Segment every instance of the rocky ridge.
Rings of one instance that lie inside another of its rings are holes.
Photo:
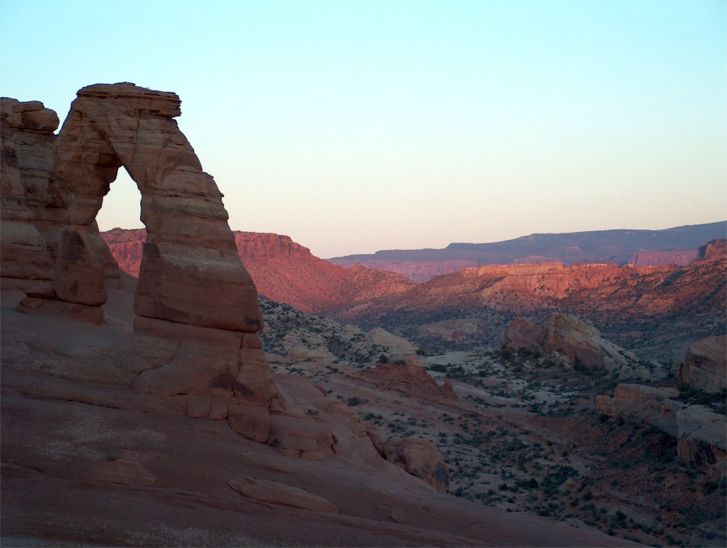
[[[293,241],[290,237],[278,234],[235,231],[234,236],[239,256],[255,283],[260,294],[274,301],[289,304],[304,312],[318,313],[345,305],[352,306],[370,299],[402,292],[414,284],[396,274],[359,267],[347,269],[314,256],[309,249]],[[114,229],[101,234],[120,268],[135,277],[139,270],[142,249],[145,239],[145,231],[141,229],[136,230]]]
[[[396,250],[384,250],[371,254],[352,255],[330,259],[337,264],[348,265],[359,264],[372,268],[396,272],[418,281],[427,281],[434,276],[454,272],[465,266],[476,266],[480,265],[555,262],[569,264],[606,262],[621,265],[632,263],[645,265],[666,264],[682,264],[689,258],[693,259],[699,246],[708,240],[725,237],[727,233],[727,223],[723,222],[678,227],[661,230],[608,230],[554,234],[533,234],[510,240],[485,244],[467,243],[454,243],[442,249]]]

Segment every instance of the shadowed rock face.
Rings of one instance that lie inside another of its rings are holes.
[[[93,292],[95,284],[89,278],[99,278],[92,251],[84,255],[80,248],[93,249],[86,240],[97,233],[94,220],[121,164],[138,184],[141,195],[141,218],[147,229],[134,310],[140,316],[200,326],[256,333],[261,327],[256,291],[251,279],[240,263],[219,190],[211,176],[204,172],[191,146],[173,119],[180,114],[180,100],[176,94],[152,91],[129,84],[90,85],[79,91],[56,143],[54,176],[60,185],[69,191],[69,205],[66,211],[67,228],[63,238],[75,241],[74,253],[59,253],[56,286],[59,299],[82,304],[98,304],[98,296],[85,294],[84,287]],[[79,289],[75,294],[57,289],[74,285],[75,280]]]
[[[555,313],[550,316],[545,325],[538,325],[521,318],[513,320],[508,326],[505,332],[502,347],[513,351],[524,350],[538,354],[556,352],[565,356],[572,367],[579,366],[591,371],[611,371],[628,363],[624,351],[601,336],[598,330],[574,316],[567,314]]]
[[[718,392],[727,388],[727,335],[708,337],[695,342],[688,348],[683,361],[679,366],[678,375],[680,384],[689,386],[710,393]]]
[[[141,192],[141,219],[147,228],[134,304],[134,340],[128,360],[135,363],[134,387],[146,393],[186,398],[187,415],[202,418],[228,419],[234,430],[256,441],[266,441],[269,433],[269,410],[284,408],[256,335],[263,325],[255,285],[240,261],[218,187],[206,172],[173,118],[180,115],[180,99],[176,94],[145,89],[129,83],[90,85],[80,90],[58,136],[52,134],[59,124],[56,114],[39,103],[2,99],[2,232],[3,284],[24,288],[29,296],[20,303],[19,311],[69,314],[98,323],[103,321],[102,305],[107,301],[105,278],[120,275],[106,244],[101,240],[95,218],[120,166],[124,166]]]
[[[54,139],[53,131],[58,127],[58,118],[54,110],[46,109],[40,101],[20,102],[14,99],[2,98],[0,102],[0,140],[2,144],[0,171],[0,185],[2,229],[0,236],[0,257],[4,286],[12,284],[25,288],[33,286],[33,280],[50,280],[53,276],[53,261],[46,248],[46,241],[38,224],[48,221],[50,206],[62,206],[58,196],[51,191],[51,173],[53,165]]]

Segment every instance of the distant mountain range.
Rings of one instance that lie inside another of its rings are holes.
[[[493,264],[534,263],[555,261],[567,264],[610,262],[618,265],[633,264],[646,266],[670,264],[685,265],[696,257],[699,246],[710,240],[725,238],[727,234],[727,220],[713,223],[684,226],[660,230],[642,230],[620,229],[567,233],[535,234],[495,243],[453,243],[442,249],[394,250],[385,250],[370,254],[349,255],[330,259],[333,263],[345,266],[357,264],[370,268],[398,273],[415,281],[427,281],[434,276],[454,272],[466,267]]]

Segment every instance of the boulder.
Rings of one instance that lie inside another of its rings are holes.
[[[543,326],[533,323],[523,318],[517,318],[509,323],[505,331],[502,344],[502,348],[514,351],[524,350],[533,353],[539,354],[543,353],[543,345],[546,339],[547,331]]]
[[[383,390],[399,392],[409,396],[447,404],[456,402],[458,398],[450,382],[446,380],[440,385],[421,365],[416,356],[407,356],[400,358],[395,358],[393,362],[377,364],[374,368],[364,369],[352,374],[356,377]]]
[[[680,410],[676,416],[678,432],[677,442],[678,440],[677,451],[681,458],[701,464],[711,464],[727,461],[727,416],[716,413],[701,405],[693,405]]]
[[[671,387],[660,388],[635,384],[618,384],[613,397],[603,396],[596,396],[596,410],[612,417],[624,417],[653,427],[676,439],[678,457],[700,464],[713,464],[727,460],[727,416],[715,412],[701,405],[685,405],[675,399],[679,394],[678,389]]]
[[[676,420],[676,414],[681,407],[680,403],[672,399],[678,396],[679,392],[675,387],[660,388],[643,385],[622,383],[617,386],[613,397],[602,395],[596,397],[595,404],[598,412],[614,417],[622,417],[653,426],[675,438],[678,432]]]
[[[727,335],[703,338],[688,347],[683,362],[679,365],[678,372],[679,383],[684,386],[688,386],[709,393],[719,392],[727,388]]]
[[[375,327],[366,333],[368,337],[374,344],[384,347],[388,349],[388,353],[396,355],[411,355],[416,353],[417,347],[409,341],[390,332],[380,327]]]
[[[515,319],[507,326],[501,348],[517,351],[522,349],[538,354],[555,352],[565,357],[569,366],[580,370],[597,373],[612,372],[623,368],[631,363],[632,356],[620,347],[603,338],[597,329],[574,316],[569,314],[553,313],[542,326],[521,318]]]
[[[411,474],[421,479],[440,492],[448,493],[449,479],[449,474],[440,452],[434,444],[427,440],[415,439],[403,439],[388,441],[384,447],[384,455],[388,461],[401,467]]]

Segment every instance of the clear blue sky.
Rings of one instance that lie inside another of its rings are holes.
[[[452,241],[492,241],[532,233],[624,227],[657,228],[727,219],[727,1],[616,0],[318,1],[0,0],[0,95],[42,101],[64,118],[77,89],[90,83],[126,81],[179,94],[183,101],[180,126],[222,190],[233,229],[285,233],[324,257],[387,248],[441,247]],[[124,173],[114,184],[98,219],[102,228],[139,226],[139,194]]]

